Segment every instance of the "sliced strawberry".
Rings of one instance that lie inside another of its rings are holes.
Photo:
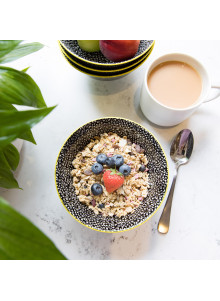
[[[104,172],[103,177],[104,184],[108,193],[110,193],[114,191],[123,185],[124,179],[124,178],[123,174],[113,169],[111,169]]]

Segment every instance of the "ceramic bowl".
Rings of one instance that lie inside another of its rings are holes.
[[[143,58],[150,49],[154,47],[155,41],[153,40],[141,40],[138,51],[134,57],[128,60],[120,62],[113,62],[107,59],[103,56],[101,52],[97,52],[91,53],[84,51],[80,48],[76,40],[59,40],[59,44],[64,53],[69,56],[70,59],[86,68],[91,68],[97,70],[109,71],[110,70],[120,70],[124,68],[129,67],[143,59]]]
[[[67,210],[78,222],[91,229],[103,232],[111,233],[120,232],[133,229],[138,226],[149,220],[158,209],[163,201],[167,190],[168,182],[168,163],[164,152],[160,144],[154,136],[146,129],[142,126],[132,121],[126,119],[113,117],[111,118],[108,117],[92,121],[82,126],[72,133],[65,142],[60,151],[57,160],[55,170],[55,180],[58,194],[64,206]],[[79,151],[83,150],[93,137],[106,132],[115,132],[121,137],[126,136],[134,143],[138,144],[143,148],[149,162],[147,166],[149,170],[149,180],[150,186],[148,196],[142,202],[140,206],[135,209],[134,213],[130,213],[125,216],[120,218],[115,216],[111,217],[105,217],[101,215],[97,215],[86,205],[80,202],[75,193],[71,171],[73,169],[72,162]]]
[[[83,64],[76,61],[75,59],[71,58],[69,54],[61,47],[60,48],[60,49],[65,58],[70,62],[71,65],[71,62],[73,66],[76,66],[76,68],[81,68],[82,70],[86,70],[89,74],[94,72],[104,76],[106,76],[110,75],[110,76],[115,73],[126,73],[127,71],[135,69],[140,63],[145,61],[152,51],[153,49],[153,47],[150,48],[138,61],[134,63],[134,62],[126,67],[119,69],[105,70],[101,70],[88,67]]]
[[[135,64],[131,67],[124,69],[120,71],[114,71],[110,70],[109,72],[97,71],[90,70],[81,66],[70,60],[68,56],[61,50],[61,51],[63,55],[70,65],[79,71],[86,74],[99,79],[112,79],[127,75],[129,73],[133,71],[143,64],[149,56],[152,50],[152,48],[141,61]]]

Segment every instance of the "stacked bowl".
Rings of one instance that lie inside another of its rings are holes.
[[[59,43],[60,49],[65,58],[73,67],[82,72],[91,76],[104,79],[112,79],[120,77],[125,75],[129,73],[137,68],[144,63],[149,56],[152,51],[154,47],[155,41],[153,40],[141,40],[138,50],[134,57],[128,60],[123,61],[119,62],[113,62],[104,57],[101,52],[92,52],[94,53],[83,51],[79,46],[77,40],[60,40]]]

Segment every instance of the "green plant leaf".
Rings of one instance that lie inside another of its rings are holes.
[[[66,259],[63,254],[59,251],[50,239],[33,224],[26,218],[12,208],[4,199],[0,197],[0,259],[28,260],[62,260]]]
[[[10,166],[7,161],[1,148],[0,150],[0,167],[3,168],[10,169]]]
[[[10,143],[2,149],[0,149],[0,158],[2,157],[2,158],[4,157],[10,169],[15,170],[17,167],[19,163],[20,157],[19,153],[17,149],[14,145]],[[1,164],[1,160],[0,159],[0,164]],[[1,155],[2,153],[2,156]]]
[[[16,109],[13,105],[9,103],[5,103],[0,101],[0,110],[12,110],[16,111]]]
[[[51,112],[55,107],[50,107],[48,108],[40,109],[36,110],[18,111],[14,111],[0,110],[0,147],[2,148],[17,138],[32,127],[39,122]]]
[[[15,188],[19,188],[18,184],[11,170],[15,170],[17,167],[19,163],[20,156],[18,151],[14,145],[10,144],[7,145],[7,146],[2,149],[0,149],[0,187],[6,188],[8,189]]]
[[[2,57],[0,59],[0,63],[3,64],[10,62],[25,56],[34,52],[38,51],[44,47],[44,45],[40,43],[36,42],[34,42],[32,43],[18,44],[9,52]]]
[[[4,252],[0,250],[0,259],[3,260],[9,260],[10,259]]]
[[[19,138],[30,142],[36,145],[37,144],[35,140],[31,131],[32,130],[29,130],[25,132],[20,134],[18,137]]]
[[[29,106],[37,108],[41,108],[46,107],[46,104],[39,88],[33,79],[29,75],[22,71],[17,70],[12,68],[0,66],[0,96],[1,102],[3,102],[12,104]]]
[[[21,71],[26,73],[29,69],[30,67],[30,66],[28,67],[26,67],[26,68]]]
[[[18,138],[25,140],[26,140],[33,143],[34,144],[36,144],[36,142],[31,131],[32,130],[29,130],[19,135]],[[8,103],[4,103],[0,102],[0,110],[12,110],[17,111],[17,109],[12,105]]]
[[[23,41],[21,40],[0,40],[0,62],[2,58],[9,53],[17,46]]]
[[[11,189],[16,188],[14,189],[20,188],[18,184],[18,183],[14,177],[13,173],[11,172],[10,168],[9,168],[5,166],[0,166],[0,187],[6,188],[7,189]]]

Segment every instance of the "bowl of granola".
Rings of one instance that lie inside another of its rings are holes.
[[[94,120],[82,126],[74,132],[71,135],[65,142],[60,151],[57,159],[55,171],[55,178],[57,191],[62,203],[67,210],[77,221],[91,229],[103,232],[108,232],[112,233],[125,231],[135,228],[150,219],[160,206],[164,200],[168,184],[168,163],[164,152],[160,144],[154,136],[146,129],[142,126],[132,121],[123,118],[111,117]]]

